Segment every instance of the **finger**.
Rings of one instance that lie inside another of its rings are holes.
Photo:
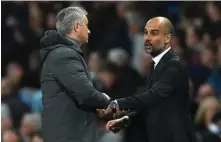
[[[108,121],[108,123],[106,125],[106,130],[109,132],[112,122],[113,121]]]
[[[120,108],[118,107],[116,107],[116,112],[121,112]]]
[[[107,124],[106,126],[106,131],[109,132],[110,130],[109,126]]]
[[[99,117],[103,117],[104,113],[103,110],[97,110],[97,114]]]
[[[106,125],[106,131],[109,132],[110,131],[112,127],[110,125]]]
[[[116,123],[116,121],[112,120],[114,121],[109,121],[106,126],[106,129],[109,133],[110,129],[112,129]]]
[[[106,124],[106,131],[109,132],[110,128],[109,130],[109,126],[110,125]]]
[[[112,121],[108,121],[106,125],[110,126],[109,125],[113,122]]]
[[[116,133],[120,131],[120,127],[113,127],[109,129],[114,133]]]
[[[113,125],[116,123],[112,122],[109,124],[109,127],[115,126]]]
[[[116,113],[113,113],[113,117],[115,120],[118,116]]]
[[[122,111],[117,111],[116,113],[116,117],[119,117],[125,113]]]

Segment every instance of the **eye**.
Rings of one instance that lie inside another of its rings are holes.
[[[155,36],[158,35],[158,31],[154,31],[150,33],[153,33],[151,34]]]
[[[149,33],[146,31],[144,31],[144,35],[147,35]]]

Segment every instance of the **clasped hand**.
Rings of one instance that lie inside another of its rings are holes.
[[[117,106],[116,110],[114,110],[110,107],[105,108],[107,109],[97,109],[97,114],[100,118],[108,120],[107,124],[106,125],[106,129],[107,131],[111,131],[115,133],[119,132],[124,126],[124,124],[122,120],[124,119],[120,118],[121,117],[127,114],[130,110],[120,110]]]
[[[121,110],[118,108],[115,109],[117,110],[114,110],[110,107],[105,108],[107,109],[97,109],[96,112],[97,110],[97,115],[101,118],[109,120],[118,118],[122,116],[123,116],[129,112],[129,110]]]

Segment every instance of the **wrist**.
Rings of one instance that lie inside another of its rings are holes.
[[[124,125],[124,127],[127,127],[129,124],[129,117],[127,116],[125,116],[121,118],[121,120]]]
[[[115,99],[114,101],[111,101],[110,105],[109,103],[109,107],[113,110],[115,110],[119,107],[117,101]]]

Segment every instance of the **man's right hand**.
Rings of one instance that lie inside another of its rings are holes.
[[[97,109],[96,111],[98,116],[101,118],[108,119],[106,120],[116,119],[123,116],[127,114],[130,110],[126,110],[128,111],[124,110],[115,112],[109,107],[106,109]]]
[[[111,109],[97,109],[96,111],[98,116],[101,118],[108,120],[109,120],[113,119],[114,115],[114,114]]]

